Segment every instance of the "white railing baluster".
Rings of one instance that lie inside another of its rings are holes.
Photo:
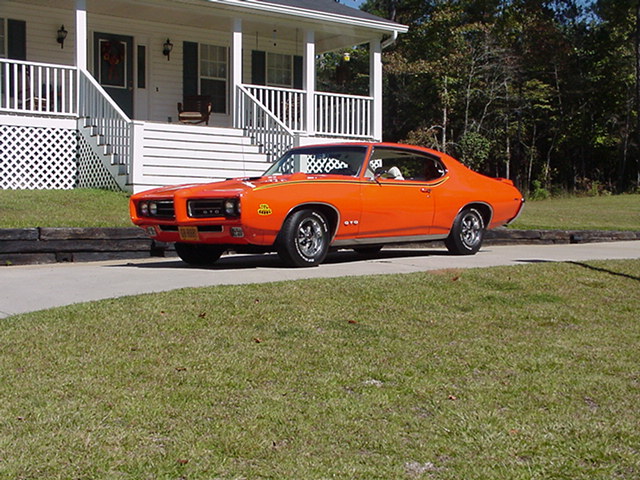
[[[295,132],[299,132],[303,130],[304,109],[304,98],[305,92],[298,90],[282,88],[251,85],[242,85],[249,92],[262,107],[269,111],[285,125],[289,129]]]
[[[372,138],[371,124],[369,116],[373,98],[369,97],[321,92],[316,92],[316,99],[315,103],[317,112],[316,119],[317,117],[316,133],[324,135],[347,137],[368,138]]]
[[[287,150],[293,146],[295,136],[295,132],[286,125],[276,114],[279,110],[274,113],[266,104],[280,103],[277,92],[268,92],[260,89],[254,90],[252,86],[238,85],[238,110],[235,114],[234,124],[239,128],[243,128],[248,136],[252,137],[253,142],[259,146],[268,157],[272,161],[278,158]]]
[[[76,67],[23,61],[8,59],[0,59],[0,84],[2,92],[0,99],[0,110],[21,113],[32,113],[50,116],[62,115],[66,116],[78,114],[75,103],[76,94],[74,86]]]
[[[127,174],[130,170],[131,156],[131,121],[128,117],[88,72],[80,71],[79,75],[80,89],[82,96],[79,103],[80,107],[79,115],[88,119],[92,129],[92,135],[100,135],[101,143],[109,150],[105,153],[114,155],[114,163],[126,167]]]

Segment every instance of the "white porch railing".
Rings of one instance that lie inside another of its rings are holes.
[[[76,87],[77,77],[75,67],[4,59],[0,59],[0,110],[21,113],[34,113],[55,116],[72,116],[77,114],[77,91]]]
[[[373,98],[369,97],[320,92],[315,94],[315,131],[320,134],[332,136],[367,138],[373,137],[372,116]]]
[[[132,154],[131,150],[132,140],[132,121],[128,117],[104,90],[91,74],[83,70],[79,70],[79,100],[78,116],[85,121],[85,127],[90,127],[92,130],[91,134],[101,136],[99,143],[109,149],[104,153],[114,155],[112,163],[122,166],[126,169],[125,173],[129,173]]]
[[[304,112],[305,92],[300,90],[252,85],[243,85],[244,89],[258,102],[278,119],[291,131],[298,132],[306,130],[304,123]]]
[[[295,132],[291,129],[279,118],[259,98],[254,95],[249,87],[244,85],[239,85],[236,94],[236,110],[234,116],[234,127],[244,129],[247,136],[252,137],[253,143],[261,147],[263,153],[267,154],[270,161],[277,159],[287,150],[294,145]]]

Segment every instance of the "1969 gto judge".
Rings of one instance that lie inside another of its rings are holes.
[[[384,143],[349,143],[294,148],[286,153],[260,177],[234,179],[213,183],[159,188],[137,194],[131,197],[130,213],[134,223],[144,228],[152,238],[165,242],[174,242],[178,256],[188,264],[204,265],[214,263],[228,248],[238,252],[277,251],[284,264],[297,267],[313,266],[323,262],[330,248],[351,248],[360,253],[373,254],[386,244],[441,239],[451,253],[460,255],[475,254],[480,248],[485,230],[506,224],[517,217],[523,204],[523,197],[510,180],[490,178],[472,171],[448,155],[421,147]]]

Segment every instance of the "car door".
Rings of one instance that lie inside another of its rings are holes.
[[[411,240],[425,237],[430,234],[434,213],[433,189],[438,177],[444,174],[444,170],[438,170],[437,159],[424,153],[407,149],[384,147],[378,147],[372,152],[365,175],[367,180],[362,186],[362,213],[359,232],[359,238],[379,239],[383,241]]]

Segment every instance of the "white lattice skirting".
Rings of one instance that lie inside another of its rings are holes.
[[[100,158],[92,151],[76,130],[57,128],[0,125],[0,189],[59,189],[88,188],[119,189],[117,185],[101,162]]]

